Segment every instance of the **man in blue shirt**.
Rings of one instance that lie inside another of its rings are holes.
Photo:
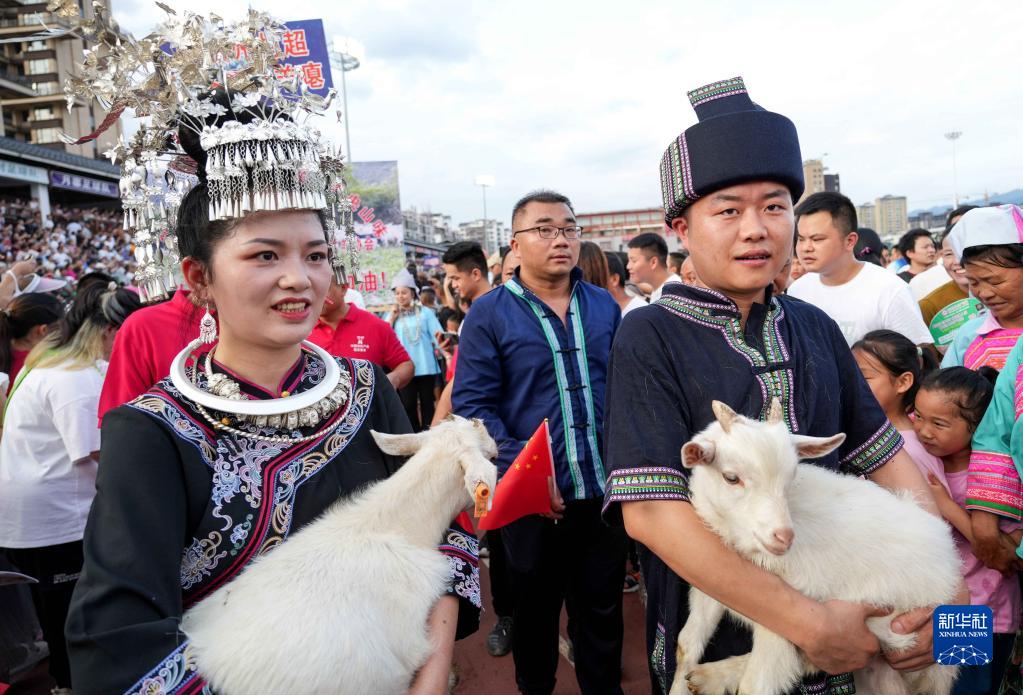
[[[520,692],[547,695],[553,691],[558,657],[558,628],[562,602],[568,604],[577,678],[582,693],[621,693],[622,587],[624,577],[625,537],[621,529],[605,526],[599,517],[606,475],[602,457],[602,430],[605,382],[611,342],[621,317],[619,307],[607,290],[585,283],[577,266],[581,231],[568,198],[550,191],[538,191],[520,200],[513,210],[511,248],[521,256],[521,266],[508,282],[476,300],[462,327],[453,398],[455,414],[482,419],[499,446],[498,468],[503,474],[544,419],[549,420],[557,488],[549,514],[528,516],[501,529],[515,596],[513,653]]]

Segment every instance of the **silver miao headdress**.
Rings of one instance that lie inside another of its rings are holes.
[[[174,286],[179,256],[174,232],[179,206],[186,192],[196,181],[197,163],[186,154],[178,140],[179,127],[194,133],[206,155],[204,174],[209,194],[211,220],[238,218],[252,211],[315,209],[324,211],[332,265],[337,280],[359,271],[351,204],[345,187],[341,152],[330,148],[312,122],[314,117],[336,111],[333,89],[325,98],[311,92],[298,75],[285,78],[278,69],[284,56],[282,40],[286,27],[265,14],[250,9],[245,20],[229,23],[218,17],[179,12],[157,1],[168,17],[158,29],[140,40],[122,31],[99,2],[91,19],[80,17],[77,0],[53,0],[47,8],[70,23],[72,32],[85,40],[87,46],[80,76],[69,77],[64,85],[70,109],[77,99],[96,99],[110,114],[95,132],[77,139],[65,135],[65,142],[78,143],[96,138],[129,108],[143,123],[128,143],[123,141],[104,154],[121,166],[120,188],[124,210],[124,228],[134,232],[137,285],[144,303],[163,299]]]

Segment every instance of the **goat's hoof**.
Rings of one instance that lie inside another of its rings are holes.
[[[704,664],[700,664],[685,674],[689,692],[693,695],[728,695],[730,691],[729,684],[734,679],[729,671],[720,667],[720,662],[712,662]]]

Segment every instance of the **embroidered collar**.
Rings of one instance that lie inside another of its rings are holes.
[[[513,283],[516,285],[530,298],[535,301],[542,302],[537,295],[521,281],[520,271],[521,265],[514,270],[514,276],[501,286]],[[577,288],[582,279],[582,270],[577,266],[571,269],[570,274],[570,295],[574,295]]]
[[[227,375],[239,385],[242,393],[252,400],[261,400],[279,398],[283,392],[294,393],[300,392],[312,385],[305,379],[308,366],[310,371],[316,371],[315,367],[319,365],[319,361],[314,355],[303,348],[299,357],[279,383],[277,393],[272,393],[239,375],[220,363],[215,358],[211,361],[214,373],[221,373]],[[198,364],[204,364],[206,352],[198,356]]]
[[[660,302],[667,300],[681,302],[717,312],[722,312],[737,317],[741,315],[738,306],[731,298],[715,290],[682,283],[669,283],[664,286]],[[769,308],[777,303],[772,286],[768,285],[765,292],[765,300],[763,304],[755,303],[753,307],[761,306]]]

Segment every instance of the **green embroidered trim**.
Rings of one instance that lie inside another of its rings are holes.
[[[602,494],[605,490],[604,483],[606,475],[597,440],[596,416],[588,367],[588,361],[585,336],[582,323],[581,312],[577,295],[573,293],[571,304],[573,333],[581,349],[576,354],[578,368],[582,378],[584,400],[588,421],[586,436],[593,454],[593,467],[597,486]]]
[[[665,628],[659,623],[655,634],[654,645],[649,657],[651,670],[655,676],[661,688],[662,693],[667,693],[669,689],[667,681],[666,646],[666,639]]]
[[[676,499],[686,501],[690,499],[688,480],[674,469],[666,467],[654,467],[618,470],[608,479],[608,493],[605,505],[615,502],[623,502],[653,499]]]
[[[686,92],[692,106],[695,107],[713,99],[739,92],[747,92],[742,77],[735,77],[733,78],[712,83],[688,92]]]
[[[744,356],[754,368],[763,368],[771,364],[787,361],[789,356],[780,334],[780,324],[784,314],[776,300],[772,300],[762,328],[762,338],[765,354],[761,354],[757,349],[745,343],[740,319],[736,316],[716,316],[709,306],[665,295],[657,303],[678,316],[721,332],[730,348]],[[792,369],[775,369],[754,375],[761,387],[763,403],[760,419],[766,419],[772,398],[778,398],[783,408],[786,422],[791,432],[798,432],[798,425],[791,407],[792,389]]]
[[[516,279],[512,278],[503,285],[514,295],[527,304],[535,314],[540,324],[552,353],[558,387],[558,395],[563,421],[563,431],[570,474],[575,488],[575,499],[583,499],[585,491],[581,471],[578,464],[578,454],[574,434],[574,421],[571,405],[568,401],[566,389],[567,385],[567,376],[558,352],[559,348],[557,338],[540,308],[525,296],[524,292]]]
[[[850,471],[858,475],[865,475],[875,470],[892,458],[903,447],[903,439],[896,429],[886,420],[883,426],[861,446],[840,460],[840,466],[843,470]]]

